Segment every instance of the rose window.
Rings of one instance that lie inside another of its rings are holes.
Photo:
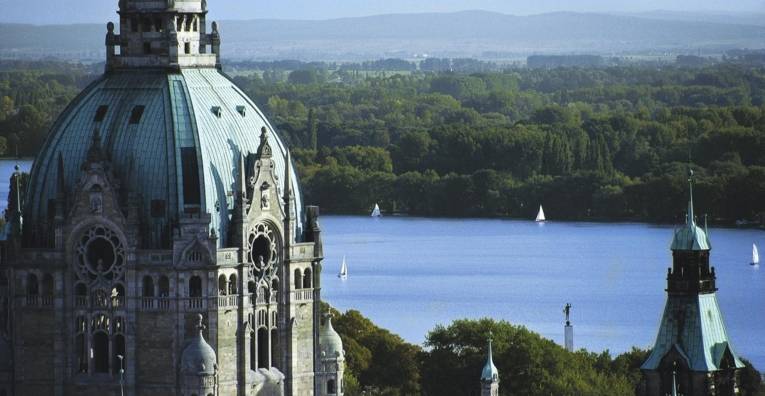
[[[101,279],[110,281],[121,278],[124,272],[125,256],[125,250],[123,245],[116,233],[106,227],[100,226],[95,226],[87,231],[82,235],[76,248],[77,256],[78,275],[83,279],[92,282]]]
[[[266,224],[259,224],[250,231],[248,239],[249,250],[248,259],[253,271],[253,275],[257,275],[259,279],[269,279],[275,276],[279,257],[277,239],[274,230]]]

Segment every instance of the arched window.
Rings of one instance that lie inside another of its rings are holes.
[[[27,285],[26,289],[27,295],[32,296],[38,296],[39,294],[39,288],[38,277],[34,274],[29,274],[27,278]]]
[[[52,275],[47,273],[43,275],[42,290],[43,295],[48,296],[53,296],[55,291],[54,280]]]
[[[94,369],[96,373],[109,373],[109,342],[108,335],[104,332],[98,331],[93,336],[93,342],[92,353],[94,364]]]
[[[159,296],[162,297],[169,297],[170,293],[170,288],[169,279],[164,275],[160,277],[159,284]]]
[[[294,281],[295,289],[301,289],[302,287],[302,274],[299,268],[294,270]]]
[[[87,354],[85,340],[85,334],[81,333],[76,336],[75,343],[77,344],[75,345],[77,357],[77,367],[79,373],[86,373],[88,369]]]
[[[142,295],[144,297],[154,297],[155,295],[154,281],[152,277],[150,276],[146,276],[143,278]]]
[[[218,291],[219,295],[223,296],[227,294],[227,280],[225,275],[221,274],[218,279]]]
[[[266,328],[260,327],[257,332],[258,362],[258,367],[263,368],[270,368],[269,355],[268,338],[269,334]]]
[[[256,347],[257,343],[256,334],[254,331],[250,333],[250,369],[254,371],[255,370],[257,370],[257,349]]]
[[[336,387],[335,380],[333,379],[329,379],[327,382],[327,393],[330,394],[335,394],[336,392]]]
[[[230,295],[234,295],[238,294],[237,287],[237,278],[235,274],[232,274],[229,279],[229,293]]]
[[[279,360],[278,336],[277,329],[273,328],[270,332],[271,357],[271,366],[275,368],[279,369],[278,364]]]
[[[308,289],[312,287],[312,283],[311,270],[310,268],[306,268],[306,269],[303,276],[303,288],[304,288]]]
[[[125,367],[126,362],[124,361],[125,355],[125,339],[123,335],[116,335],[114,338],[112,367],[113,367],[113,374],[119,374],[120,368]],[[124,357],[121,362],[120,356]]]
[[[189,282],[189,297],[196,298],[202,297],[202,279],[198,276],[192,276]]]

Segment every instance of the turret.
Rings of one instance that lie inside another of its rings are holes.
[[[716,296],[716,273],[709,265],[711,245],[707,230],[697,226],[694,214],[693,191],[693,171],[689,178],[689,197],[685,224],[675,232],[671,247],[673,263],[667,274],[667,301],[655,344],[648,358],[641,367],[645,377],[645,396],[663,396],[676,394],[706,396],[738,394],[738,370],[744,367],[732,347]]]
[[[317,390],[316,394],[320,396],[330,396],[334,395],[341,396],[344,394],[343,376],[345,365],[344,351],[341,336],[333,329],[331,314],[327,313],[325,316],[325,322],[319,331],[319,363],[316,375]]]
[[[686,222],[684,226],[675,231],[674,237],[671,246],[673,257],[673,265],[667,276],[667,292],[675,294],[688,294],[711,293],[717,290],[715,282],[716,278],[714,268],[710,268],[709,261],[711,244],[706,231],[697,225],[694,213],[693,192],[693,172],[689,171],[689,198],[686,216]]]
[[[491,337],[488,338],[488,353],[487,360],[483,368],[481,375],[481,396],[499,396],[499,375],[498,370],[494,364],[493,360],[492,341]]]
[[[107,71],[126,68],[147,68],[220,67],[219,51],[220,45],[220,36],[215,22],[212,33],[206,34],[207,1],[203,0],[175,0],[157,1],[123,0],[119,2],[120,28],[119,34],[114,33],[114,24],[110,22],[107,26],[106,44],[107,48]]]

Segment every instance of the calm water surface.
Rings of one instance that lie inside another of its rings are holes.
[[[321,221],[326,255],[322,281],[322,297],[340,310],[357,309],[378,324],[414,343],[422,343],[428,331],[438,324],[448,324],[455,319],[489,317],[523,325],[561,344],[563,340],[563,307],[566,302],[573,303],[572,320],[575,330],[575,346],[593,351],[609,350],[614,354],[629,350],[632,346],[651,347],[654,341],[665,302],[666,272],[672,261],[669,247],[673,232],[672,227],[627,223],[602,223],[552,222],[537,224],[531,221],[477,219],[435,219],[392,217],[377,219],[366,217],[324,216]],[[717,271],[718,297],[733,345],[739,354],[750,360],[761,370],[765,370],[765,268],[755,269],[749,265],[753,241],[765,249],[765,231],[711,228],[710,233],[713,246],[711,260]],[[349,266],[349,278],[344,282],[336,277],[344,254]]]

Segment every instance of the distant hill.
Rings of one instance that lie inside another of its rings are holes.
[[[743,23],[750,20],[743,17],[724,24],[724,17],[658,12],[630,15],[561,12],[527,16],[515,16],[482,11],[467,11],[454,13],[397,14],[315,21],[281,20],[222,21],[220,25],[224,41],[223,56],[229,58],[332,60],[354,60],[387,57],[410,57],[416,54],[454,57],[519,56],[537,53],[581,53],[608,54],[660,52],[719,51],[734,48],[761,48],[765,42],[765,24]],[[10,54],[68,54],[78,57],[101,54],[106,25],[37,26],[0,23],[0,55],[6,57]]]

